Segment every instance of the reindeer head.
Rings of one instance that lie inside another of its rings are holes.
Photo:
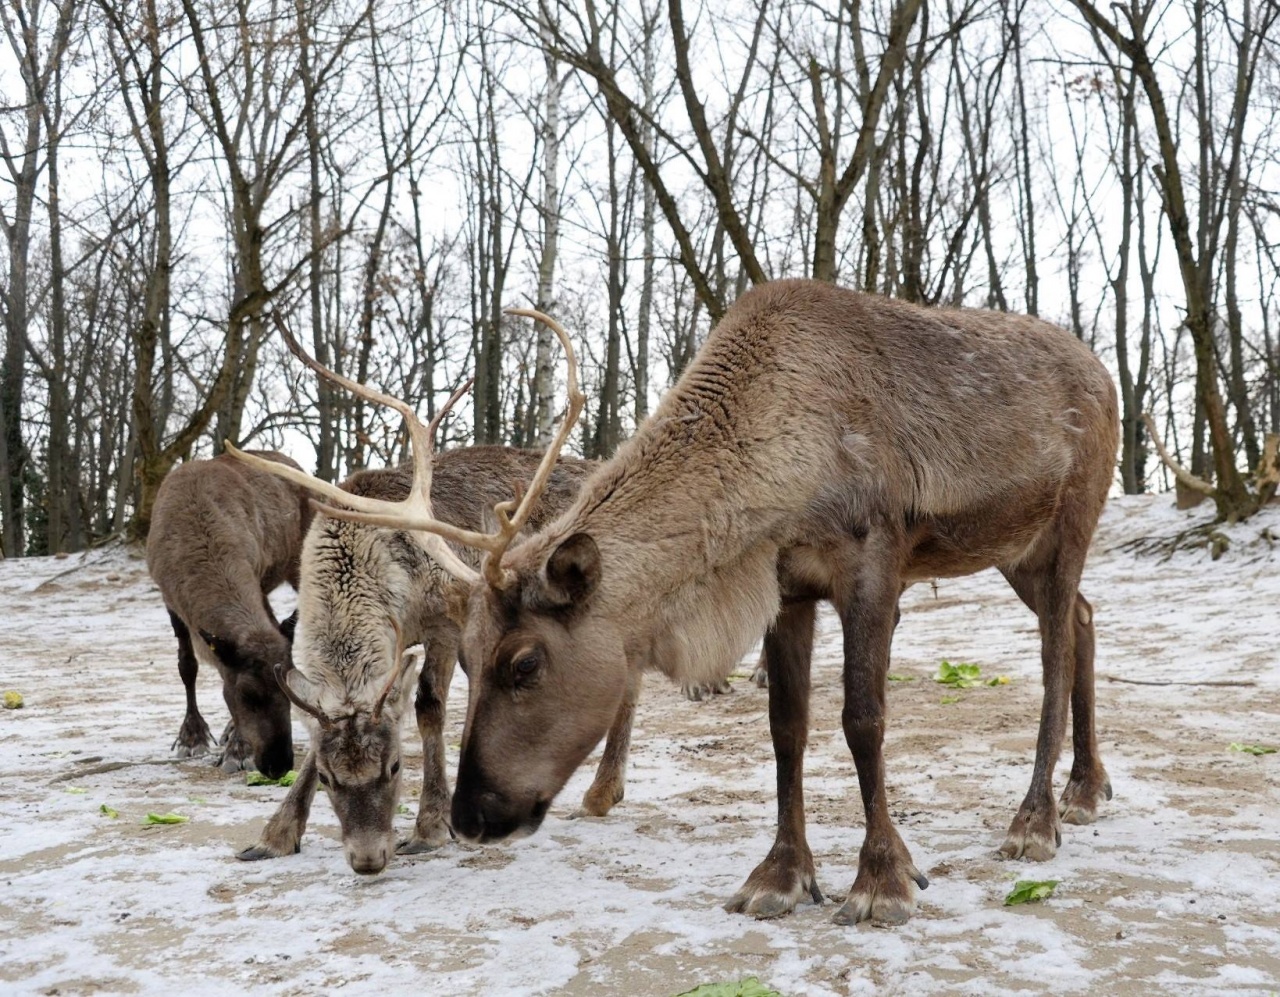
[[[474,840],[491,840],[537,829],[554,795],[605,733],[627,687],[626,660],[620,634],[590,610],[602,567],[599,552],[590,536],[576,533],[551,547],[540,537],[517,549],[506,563],[507,549],[528,520],[586,400],[578,388],[576,359],[567,334],[556,322],[538,312],[510,308],[509,313],[533,317],[551,327],[567,353],[569,402],[565,417],[526,491],[495,507],[496,533],[469,531],[433,518],[430,500],[434,433],[439,421],[469,385],[457,391],[428,427],[422,425],[410,405],[329,371],[302,350],[278,316],[275,322],[291,351],[322,376],[355,393],[400,412],[408,427],[414,458],[414,482],[408,498],[398,502],[353,495],[295,469],[265,461],[227,446],[228,453],[262,470],[290,480],[338,504],[316,506],[327,517],[416,532],[427,551],[440,566],[470,587],[462,660],[469,677],[471,693],[452,813],[455,832]],[[479,548],[487,553],[481,574],[462,561],[444,540]],[[319,717],[305,691],[290,674],[286,687],[297,705]],[[328,773],[330,798],[334,797],[333,773]]]
[[[399,801],[402,762],[400,728],[410,683],[421,657],[417,652],[405,653],[399,626],[390,620],[395,642],[387,681],[372,704],[352,700],[350,690],[333,689],[325,682],[313,682],[301,670],[277,668],[278,684],[291,701],[315,720],[312,742],[316,756],[317,777],[328,796],[341,826],[344,852],[352,870],[363,875],[382,872],[396,848],[393,817]]]
[[[577,533],[549,545],[536,538],[509,553],[504,586],[473,585],[461,652],[467,667],[470,701],[451,813],[453,832],[467,841],[489,841],[532,833],[539,826],[553,798],[610,727],[626,689],[628,672],[622,639],[615,626],[593,611],[593,598],[601,578],[600,552],[589,534]]]
[[[268,778],[279,778],[293,768],[294,760],[289,702],[276,683],[272,668],[288,659],[296,614],[280,624],[279,629],[256,631],[234,637],[220,636],[201,629],[198,633],[213,653],[223,680],[223,696],[238,732],[250,746],[255,766]]]

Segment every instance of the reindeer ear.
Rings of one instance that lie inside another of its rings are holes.
[[[301,672],[295,669],[291,669],[282,673],[277,672],[278,681],[287,686],[287,690],[295,702],[308,705],[313,710],[318,708],[314,705],[318,702],[320,690],[318,685],[310,680]]]
[[[403,700],[407,700],[409,693],[417,683],[419,667],[425,664],[426,655],[422,648],[415,648],[405,652],[401,662],[401,669],[399,684],[399,697]]]
[[[584,602],[596,589],[600,580],[602,568],[598,546],[591,536],[585,533],[576,533],[567,538],[552,552],[545,565],[546,595],[549,602],[560,607],[576,606]]]

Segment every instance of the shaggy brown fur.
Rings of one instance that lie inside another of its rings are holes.
[[[1049,858],[1061,833],[1051,785],[1071,699],[1076,757],[1060,806],[1067,821],[1086,822],[1110,790],[1093,734],[1093,611],[1077,590],[1088,546],[1113,474],[1118,428],[1115,390],[1103,366],[1069,333],[1034,319],[979,311],[931,310],[810,281],[789,280],[754,288],[734,304],[680,380],[629,443],[597,471],[566,514],[506,554],[507,585],[474,584],[462,646],[473,688],[451,814],[454,831],[470,840],[491,840],[537,828],[551,800],[613,721],[639,670],[653,666],[682,681],[715,681],[731,668],[765,627],[772,735],[778,767],[779,825],[776,844],[728,906],[761,917],[784,915],[803,897],[820,898],[804,827],[802,778],[815,602],[831,599],[845,628],[844,732],[857,768],[867,823],[857,876],[837,920],[903,922],[913,908],[915,887],[927,885],[888,816],[882,752],[886,674],[898,595],[910,582],[997,567],[1040,619],[1045,696],[1032,782],[1001,851],[1012,857]]]
[[[276,777],[292,769],[293,759],[289,703],[276,682],[271,667],[288,659],[290,621],[277,623],[266,595],[285,581],[296,587],[302,540],[313,516],[306,495],[298,488],[223,455],[214,459],[187,462],[170,473],[158,491],[147,546],[147,566],[164,599],[179,646],[179,672],[186,689],[187,711],[175,743],[181,756],[205,753],[212,736],[196,704],[195,683],[199,657],[220,670],[224,697],[231,714],[219,763],[229,772],[241,768],[250,757],[262,773]],[[297,468],[291,458],[273,451],[254,451],[261,457]]]

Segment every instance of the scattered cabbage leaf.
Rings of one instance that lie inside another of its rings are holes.
[[[297,771],[291,770],[275,780],[255,771],[246,772],[246,786],[277,786],[288,787],[293,785],[297,777]]]
[[[1041,901],[1052,895],[1060,881],[1056,880],[1037,881],[1033,880],[1020,880],[1015,883],[1013,890],[1004,898],[1004,905],[1015,905]]]
[[[171,825],[184,823],[189,821],[190,817],[171,812],[164,814],[160,814],[148,813],[143,823],[145,825]]]
[[[1278,752],[1276,748],[1252,744],[1246,744],[1234,742],[1230,744],[1230,750],[1245,753],[1256,756],[1271,754]]]
[[[949,661],[943,660],[935,677],[935,682],[959,689],[971,688],[982,684],[979,665],[970,663],[951,664]]]
[[[119,817],[119,811],[104,803],[100,807],[100,813],[105,816],[113,819]]]

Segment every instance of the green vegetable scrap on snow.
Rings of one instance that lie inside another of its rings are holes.
[[[297,771],[291,770],[277,779],[271,779],[256,771],[246,773],[246,786],[277,786],[288,787],[293,785],[297,777]]]
[[[971,663],[952,664],[943,659],[934,678],[935,682],[959,689],[966,689],[981,686],[997,686],[1009,684],[1011,680],[1006,676],[998,676],[988,679],[981,678],[979,665]]]
[[[15,710],[23,708],[24,704],[24,700],[22,695],[15,691],[6,691],[3,695],[3,705],[5,709]]]
[[[783,997],[780,993],[762,984],[754,975],[735,982],[728,982],[703,984],[684,992],[675,997]]]
[[[102,804],[100,807],[100,813],[105,816],[113,819],[119,817],[119,812],[115,809],[106,804]]]
[[[935,682],[959,689],[971,688],[981,684],[980,673],[980,665],[969,663],[952,664],[948,661],[943,660],[935,677]]]
[[[1052,895],[1060,881],[1054,880],[1041,881],[1025,880],[1020,880],[1015,883],[1014,889],[1004,898],[1004,905],[1017,905],[1032,902],[1039,902]]]
[[[901,682],[905,683],[914,681],[916,679],[912,676],[889,673],[887,676],[888,681],[893,682]]]
[[[1257,756],[1277,753],[1277,748],[1258,745],[1237,743],[1234,742],[1228,747],[1233,751],[1245,753]]]
[[[170,812],[166,814],[160,814],[148,813],[143,823],[145,825],[171,825],[185,823],[189,821],[189,817]]]

